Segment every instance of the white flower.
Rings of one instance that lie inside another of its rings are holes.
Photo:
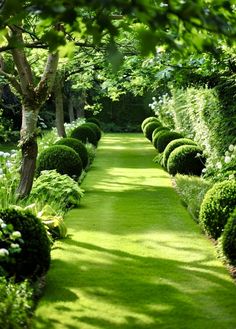
[[[10,247],[14,249],[19,248],[19,244],[15,243],[11,243]]]
[[[2,258],[8,256],[9,254],[8,250],[4,248],[1,248],[0,251],[0,258]]]
[[[205,173],[207,170],[208,169],[204,168],[202,169],[202,173]]]
[[[7,227],[7,224],[3,223],[2,222],[1,227],[3,229]]]
[[[230,174],[229,176],[229,180],[234,179],[235,178],[234,174]]]
[[[0,217],[0,225],[4,223],[4,222]]]
[[[21,232],[17,231],[14,231],[11,235],[12,238],[15,239],[16,239],[21,237]]]
[[[13,167],[12,166],[12,163],[8,160],[6,163],[6,167],[9,168]]]
[[[4,158],[6,158],[10,156],[10,153],[9,152],[5,152],[3,155]]]
[[[232,145],[229,145],[228,150],[229,148],[229,151],[233,152],[234,150],[234,145],[230,144]]]
[[[229,163],[231,161],[231,157],[229,156],[225,156],[224,161],[225,163]]]
[[[216,165],[217,170],[218,169],[222,169],[222,163],[221,162],[217,162]]]
[[[3,156],[4,154],[4,152],[0,151],[0,156]]]

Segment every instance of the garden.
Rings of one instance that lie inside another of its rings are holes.
[[[164,329],[195,328],[236,329],[235,305],[236,291],[236,61],[235,53],[236,19],[236,7],[233,1],[157,1],[149,0],[127,1],[123,0],[103,1],[30,1],[2,0],[0,4],[0,329]]]

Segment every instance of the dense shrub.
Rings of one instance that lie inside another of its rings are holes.
[[[81,197],[83,196],[83,192],[77,183],[73,179],[66,175],[62,175],[56,172],[56,170],[48,170],[46,171],[42,171],[41,175],[34,181],[33,187],[30,195],[29,202],[41,202],[44,204],[48,204],[52,206],[55,202],[60,204],[61,209],[64,210],[68,208],[75,207],[79,205]]]
[[[21,252],[14,254],[14,261],[2,261],[0,264],[9,277],[15,277],[17,281],[27,278],[35,279],[46,272],[49,268],[50,262],[50,244],[45,227],[39,219],[31,213],[26,211],[13,209],[13,207],[0,211],[0,218],[7,224],[11,224],[15,230],[21,232],[21,237],[24,242],[21,246]]]
[[[227,222],[224,228],[224,230],[222,238],[222,245],[223,251],[224,253],[233,265],[236,265],[236,208],[235,208]]]
[[[161,126],[162,125],[158,122],[156,121],[152,121],[154,122],[151,122],[145,125],[144,129],[143,133],[144,132],[145,137],[149,139],[151,142],[152,140],[152,134],[153,132],[156,128]]]
[[[158,132],[162,130],[169,131],[169,128],[168,127],[161,126],[157,127],[153,132],[152,135],[152,141],[154,145],[154,140],[156,140],[156,136]]]
[[[159,138],[161,132],[166,131],[170,131],[168,127],[165,127],[161,126],[157,128],[156,128],[153,133],[152,137],[152,141],[155,148],[157,148],[157,142]]]
[[[95,123],[101,130],[101,123],[97,118],[93,117],[90,117],[86,119],[86,122],[90,122]]]
[[[192,175],[200,176],[202,172],[203,167],[204,169],[205,158],[202,154],[202,150],[198,146],[192,145],[184,145],[178,147],[174,150],[172,152],[169,157],[167,164],[167,171],[172,175],[179,173],[181,174]]]
[[[163,153],[163,160],[162,162],[164,167],[166,168],[167,166],[167,162],[170,155],[173,150],[180,146],[185,145],[196,145],[196,144],[193,140],[186,138],[178,138],[180,139],[173,140],[170,142],[168,144],[165,149]]]
[[[143,132],[145,127],[148,123],[154,122],[157,122],[161,124],[159,120],[158,121],[157,117],[149,117],[145,119],[144,119],[141,125],[141,128]]]
[[[165,149],[168,144],[173,140],[180,139],[178,138],[183,138],[183,135],[177,132],[171,131],[162,130],[157,133],[156,138],[155,147],[159,153],[162,153]]]
[[[86,143],[88,142],[96,146],[98,142],[96,133],[92,130],[90,126],[86,124],[81,124],[83,125],[76,127],[73,131],[72,129],[71,136],[69,137],[75,138],[80,140],[84,143]]]
[[[9,329],[26,329],[31,327],[31,320],[33,305],[33,293],[32,289],[27,281],[19,283],[8,282],[4,277],[0,277],[0,328]]]
[[[225,182],[216,183],[206,194],[201,206],[200,213],[200,221],[201,225],[207,233],[215,239],[219,238],[230,215],[233,211],[236,205],[236,181],[223,181]]]
[[[82,162],[78,154],[71,148],[67,146],[63,145],[54,145],[41,152],[38,158],[37,165],[37,175],[39,175],[41,171],[46,170],[51,170],[56,169],[58,173],[62,174],[66,174],[72,177],[78,178],[81,174],[82,170]]]
[[[90,127],[95,133],[97,137],[97,141],[98,141],[100,140],[102,135],[101,130],[98,125],[92,122],[89,122],[85,124]]]
[[[88,153],[86,148],[84,144],[80,140],[73,138],[63,138],[61,139],[54,144],[59,145],[65,145],[72,148],[79,156],[82,162],[83,168],[86,168],[88,164]]]

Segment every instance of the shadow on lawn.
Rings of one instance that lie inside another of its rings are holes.
[[[65,314],[65,318],[70,317],[79,325],[73,326],[64,322],[64,329],[78,329],[83,328],[83,323],[97,329],[174,329],[207,328],[222,329],[235,329],[236,314],[233,310],[236,294],[236,289],[233,283],[222,278],[225,273],[224,270],[213,266],[205,265],[209,260],[208,255],[200,261],[186,262],[150,257],[144,257],[127,252],[100,247],[95,244],[83,243],[67,239],[65,243],[75,248],[74,252],[78,255],[78,267],[75,263],[58,260],[52,262],[51,275],[49,275],[44,302],[49,303],[55,303],[55,308]],[[75,301],[80,297],[71,292],[78,287],[82,296],[86,295],[92,302],[92,307],[77,303],[72,310],[70,306],[66,307],[67,303]],[[38,328],[57,329],[60,320],[53,318],[46,320],[42,318],[37,318]],[[91,251],[93,256],[89,260],[83,259],[87,252],[91,257]],[[63,306],[57,304],[61,299]]]

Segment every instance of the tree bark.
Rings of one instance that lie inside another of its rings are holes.
[[[71,123],[75,120],[74,107],[74,100],[72,96],[71,96],[68,101],[68,108],[70,123]]]
[[[24,43],[22,34],[22,30],[14,26],[13,26],[8,37],[9,41],[13,40],[18,42],[19,48],[12,49],[12,55],[19,77],[19,85],[22,98],[22,117],[21,138],[20,143],[22,150],[22,160],[20,174],[21,174],[19,188],[18,186],[17,193],[19,198],[23,198],[29,195],[32,187],[38,150],[37,143],[37,128],[38,114],[41,107],[44,103],[51,92],[55,77],[59,59],[58,52],[48,54],[48,56],[44,71],[39,83],[35,86],[34,76],[29,62],[24,51]]]
[[[57,132],[59,137],[66,137],[66,133],[64,125],[64,115],[63,100],[62,87],[61,80],[59,74],[57,74],[55,79],[53,91],[54,93],[55,104],[56,110],[56,124]]]

